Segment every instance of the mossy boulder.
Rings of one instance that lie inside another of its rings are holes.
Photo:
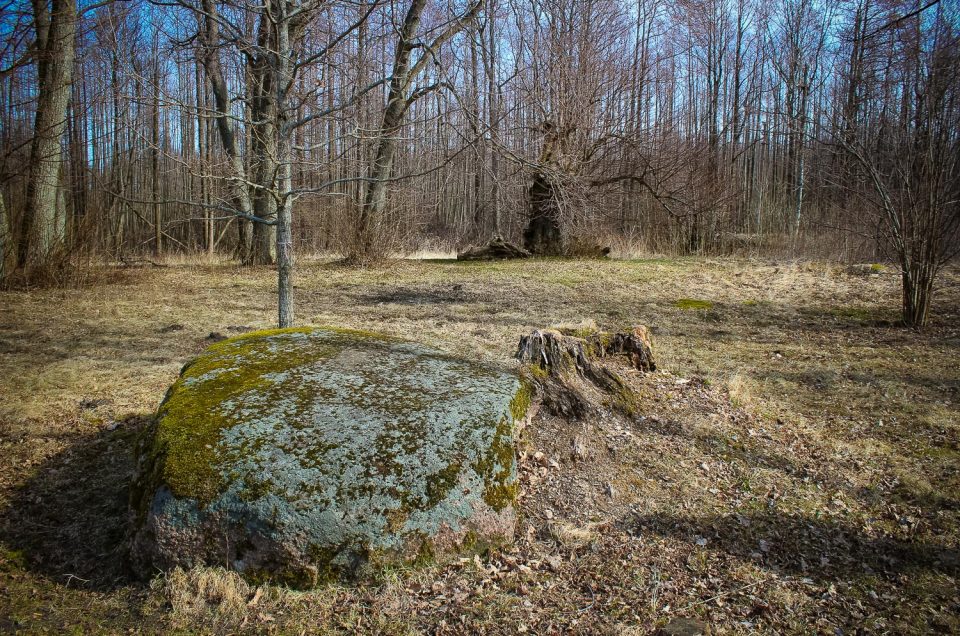
[[[525,415],[530,395],[514,374],[448,356],[424,346],[369,333],[327,328],[300,328],[250,333],[215,344],[185,367],[158,410],[156,427],[140,445],[139,472],[130,503],[135,525],[131,548],[132,564],[143,573],[203,563],[231,566],[253,580],[268,579],[302,587],[332,578],[361,576],[375,568],[433,558],[511,541],[515,522],[516,471],[513,432],[515,421]]]

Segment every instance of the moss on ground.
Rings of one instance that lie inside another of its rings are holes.
[[[697,299],[683,298],[675,301],[674,306],[682,310],[691,310],[704,311],[712,309],[714,305],[714,303],[710,301]]]

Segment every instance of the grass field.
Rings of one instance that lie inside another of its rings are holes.
[[[519,336],[539,326],[588,324],[606,328],[648,324],[662,372],[632,379],[643,398],[634,418],[572,423],[541,415],[523,434],[519,539],[515,548],[479,559],[409,571],[390,570],[361,587],[335,585],[304,593],[267,586],[254,588],[221,569],[162,574],[148,584],[131,580],[125,568],[126,501],[134,440],[185,362],[218,335],[273,325],[274,272],[211,262],[101,272],[104,283],[79,289],[0,293],[0,632],[47,633],[332,633],[648,633],[679,616],[703,619],[718,633],[958,633],[960,625],[960,271],[950,269],[941,277],[929,330],[920,334],[898,328],[899,278],[891,268],[733,260],[663,259],[659,260],[475,263],[400,261],[376,269],[352,270],[324,261],[301,262],[295,285],[298,323],[362,328],[417,339],[455,353],[510,367]],[[588,460],[575,461],[569,450],[575,439],[588,447]],[[554,463],[533,460],[538,450]]]

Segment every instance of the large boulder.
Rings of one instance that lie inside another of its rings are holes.
[[[416,562],[511,541],[515,522],[513,506],[517,488],[513,428],[529,406],[529,395],[515,375],[442,354],[427,347],[374,334],[339,329],[299,328],[251,333],[217,343],[185,367],[158,410],[156,430],[141,444],[139,475],[131,497],[134,526],[131,553],[133,566],[143,573],[203,563],[232,567],[252,580],[270,579],[301,587],[336,577],[355,576],[386,564]]]

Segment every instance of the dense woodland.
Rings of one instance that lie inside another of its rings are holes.
[[[6,1],[2,8],[0,75],[0,265],[7,278],[68,261],[203,252],[230,255],[247,264],[279,264],[282,291],[296,253],[335,252],[360,265],[389,254],[431,246],[455,248],[501,235],[541,255],[592,255],[602,246],[663,253],[718,254],[736,252],[895,260],[903,271],[905,322],[923,325],[935,274],[960,245],[960,12],[955,1],[843,0],[298,0]]]

